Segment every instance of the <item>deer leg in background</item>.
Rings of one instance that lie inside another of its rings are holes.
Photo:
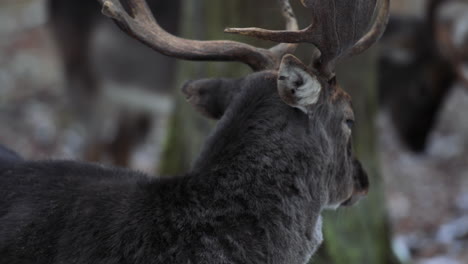
[[[111,63],[105,55],[102,63],[92,57],[93,50],[97,49],[95,41],[95,31],[101,21],[109,23],[100,12],[101,8],[96,0],[49,0],[48,5],[52,29],[63,64],[68,97],[75,116],[84,126],[86,135],[85,135],[84,158],[93,161],[101,161],[105,158],[109,158],[115,165],[129,166],[129,161],[134,147],[142,141],[149,132],[151,115],[138,110],[130,111],[121,109],[122,105],[118,104],[115,125],[111,125],[117,130],[103,135],[102,122],[106,117],[101,98],[107,98],[103,89],[104,79],[109,78],[129,80],[137,80],[137,84],[131,86],[140,86],[142,82],[148,82],[144,76],[128,70],[116,77],[116,71],[103,73],[99,68],[100,63],[106,65]],[[161,25],[170,32],[176,33],[178,29],[178,22],[180,5],[179,1],[166,1],[159,0],[147,2],[152,11],[161,13]],[[156,60],[156,65],[162,65],[158,68],[151,67],[151,71],[156,71],[151,75],[157,75],[161,82],[155,85],[151,81],[152,91],[167,91],[172,89],[176,62],[170,59],[162,57]],[[141,56],[136,60],[128,59],[122,54],[115,54],[111,49],[109,55],[123,57],[118,63],[133,65],[137,63],[142,66],[150,59],[155,57]],[[111,30],[116,26],[112,24],[108,29],[112,35],[123,34],[119,29]],[[116,38],[111,41],[119,41],[114,45],[125,45],[123,39]],[[127,49],[141,44],[132,40]],[[141,52],[140,48],[134,52]]]
[[[141,144],[152,134],[157,134],[162,131],[151,131],[152,128],[156,128],[152,124],[155,119],[163,118],[162,113],[145,110],[141,111],[137,102],[130,104],[127,109],[122,109],[118,115],[116,127],[116,131],[113,138],[106,145],[105,150],[114,164],[127,167],[131,166],[132,154],[137,146]],[[148,50],[136,49],[143,45],[132,38],[130,42],[122,41],[124,46],[128,44],[128,49],[134,48],[132,54],[126,56],[121,54],[122,60],[146,68],[146,74],[136,74],[132,71],[128,71],[126,63],[124,69],[128,79],[136,79],[136,86],[140,86],[145,87],[161,99],[173,93],[175,76],[177,65],[176,61],[168,57],[164,56],[153,57],[153,52],[146,47],[143,47]],[[158,15],[162,27],[169,32],[178,34],[179,30],[180,6],[180,0],[167,1],[161,0],[148,1],[148,6],[151,11]],[[129,38],[114,25],[112,25],[115,29],[115,33],[121,35],[126,38]],[[125,77],[121,76],[121,81],[125,83]],[[152,102],[161,106],[161,102]]]
[[[92,108],[89,106],[98,92],[98,85],[94,70],[92,66],[90,55],[91,43],[92,35],[99,15],[99,6],[95,1],[57,0],[50,0],[48,4],[50,20],[50,25],[61,57],[63,61],[64,71],[69,99],[76,113],[82,118],[87,119],[92,112]]]
[[[56,43],[60,55],[63,62],[65,82],[69,102],[72,108],[74,116],[85,126],[86,134],[85,153],[86,159],[97,161],[101,155],[103,143],[98,143],[99,140],[89,139],[95,136],[96,132],[92,127],[95,122],[92,120],[95,115],[97,97],[99,94],[99,85],[96,74],[91,62],[91,44],[92,36],[100,15],[99,11],[100,7],[95,1],[88,0],[82,1],[70,0],[66,1],[62,0],[50,0],[48,4],[50,24]]]

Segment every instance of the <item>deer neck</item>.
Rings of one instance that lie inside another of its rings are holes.
[[[306,143],[290,135],[295,131],[284,132],[289,127],[285,124],[288,120],[285,116],[282,120],[277,120],[273,122],[260,122],[256,121],[243,123],[242,130],[232,126],[221,126],[208,141],[204,150],[195,164],[193,171],[198,175],[207,175],[216,179],[220,174],[236,183],[242,182],[248,185],[255,183],[260,187],[271,190],[270,186],[276,186],[275,192],[279,191],[290,192],[284,195],[297,195],[321,200],[323,196],[320,179],[322,166],[315,166],[320,164],[318,153],[313,153]]]
[[[195,165],[195,180],[204,187],[202,192],[205,194],[212,191],[207,203],[216,205],[218,200],[226,201],[223,208],[230,208],[233,219],[240,219],[247,216],[257,219],[254,226],[248,226],[253,230],[268,230],[267,236],[271,242],[265,252],[278,262],[272,263],[304,263],[316,249],[322,240],[320,218],[324,194],[322,194],[318,178],[318,169],[311,165],[312,155],[306,152],[306,148],[301,149],[291,148],[292,142],[286,142],[292,136],[280,136],[287,134],[280,131],[282,126],[268,126],[266,127],[252,127],[245,132],[255,130],[261,131],[258,135],[236,133],[227,141],[225,132],[229,131],[233,127],[225,127],[226,131],[221,130],[210,139],[207,148],[211,149],[210,155],[202,156],[203,161]],[[260,236],[257,240],[251,240],[252,247],[262,243]],[[235,136],[245,139],[239,143]],[[300,259],[301,262],[290,261]],[[283,217],[289,214],[293,217]]]

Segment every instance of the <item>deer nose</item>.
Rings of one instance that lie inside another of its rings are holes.
[[[341,204],[341,206],[351,206],[357,203],[359,200],[367,195],[369,190],[369,183],[368,176],[366,172],[363,168],[361,164],[358,160],[354,160],[354,169],[353,174],[354,186],[352,194],[350,198]]]
[[[366,172],[363,168],[361,164],[358,160],[354,160],[354,173],[353,177],[354,181],[354,194],[360,195],[364,196],[367,195],[369,188],[369,181],[368,176]]]
[[[367,195],[369,191],[369,182],[367,176],[368,175],[364,175],[362,179],[359,179],[357,183],[355,183],[355,187],[353,191],[353,196],[357,196],[362,197],[367,196]]]

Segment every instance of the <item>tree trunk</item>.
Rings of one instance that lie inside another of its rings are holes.
[[[380,174],[376,141],[376,132],[375,119],[377,112],[376,63],[373,50],[343,64],[338,71],[337,76],[342,87],[352,95],[356,119],[356,125],[353,132],[355,152],[368,172],[370,180],[370,191],[368,196],[355,207],[348,209],[341,209],[337,212],[325,212],[324,227],[325,242],[318,255],[310,262],[316,264],[392,264],[399,263],[392,253],[391,246],[390,227],[386,213],[383,186],[383,180]]]
[[[160,175],[173,175],[188,171],[194,158],[199,152],[202,144],[213,124],[192,109],[180,93],[180,89],[186,81],[194,79],[224,77],[239,77],[244,76],[251,71],[247,66],[239,63],[207,62],[196,62],[180,61],[178,71],[175,90],[176,106],[175,111],[172,115],[159,171]],[[198,1],[188,0],[182,0],[181,30],[182,36],[186,38],[207,40],[222,39],[228,39],[240,40],[236,36],[223,34],[223,29],[228,26],[247,24],[259,16],[245,15],[241,20],[238,15],[242,9],[253,11],[253,8],[244,8],[248,1],[226,0],[202,0]]]

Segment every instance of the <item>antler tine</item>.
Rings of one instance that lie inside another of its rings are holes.
[[[293,43],[309,42],[311,39],[307,34],[310,30],[310,25],[308,28],[301,30],[270,30],[259,28],[254,27],[244,28],[226,28],[224,32],[229,33],[237,34],[276,42]]]
[[[348,56],[352,56],[357,55],[363,52],[369,48],[379,40],[385,31],[387,25],[389,20],[390,12],[390,0],[383,0],[382,6],[380,9],[373,26],[370,31],[353,46],[348,55]]]
[[[289,0],[278,0],[282,11],[282,14],[286,21],[286,29],[289,30],[298,30],[299,28],[297,19],[293,9],[292,8]]]
[[[279,58],[272,51],[255,47],[247,44],[233,41],[202,41],[185,39],[170,34],[160,27],[144,0],[121,0],[126,2],[130,8],[130,14],[124,9],[119,0],[98,0],[102,5],[103,9],[102,13],[113,19],[119,26],[124,31],[153,49],[165,55],[187,60],[212,61],[235,61],[242,62],[250,66],[254,70],[275,69],[279,63]]]
[[[242,35],[282,43],[269,50],[277,49],[279,46],[283,46],[289,44],[296,44],[292,47],[297,47],[297,44],[303,42],[310,42],[310,37],[306,35],[310,30],[310,26],[304,30],[300,30],[293,10],[290,4],[290,0],[278,0],[282,9],[282,14],[286,21],[286,30],[269,30],[255,27],[241,28],[226,28],[224,32],[229,33]]]
[[[284,18],[286,22],[286,30],[291,31],[295,31],[299,30],[299,28],[297,20],[289,0],[278,0],[281,10],[282,15]],[[281,43],[276,46],[273,47],[269,50],[271,51],[279,57],[283,57],[285,54],[289,53],[293,53],[296,49],[298,45],[296,44],[285,43]]]

